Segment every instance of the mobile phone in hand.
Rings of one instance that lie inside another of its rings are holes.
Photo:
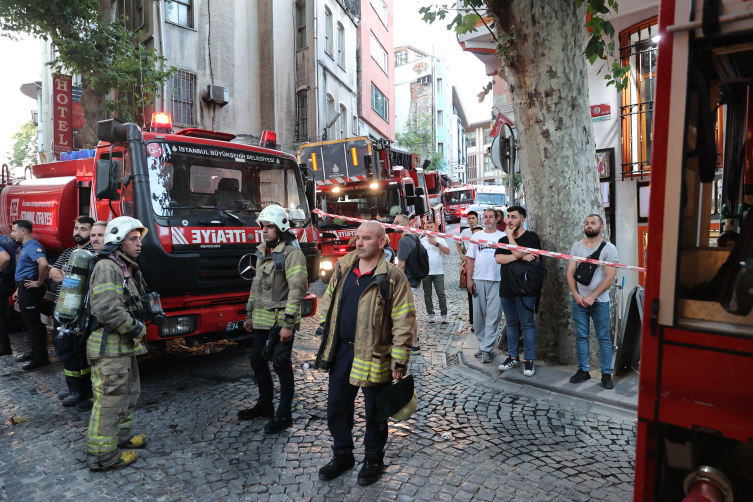
[[[474,287],[472,291],[472,293],[473,297],[477,297],[478,295],[478,294],[475,287]]]

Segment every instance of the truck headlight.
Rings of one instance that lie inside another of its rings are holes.
[[[167,317],[163,323],[160,330],[160,336],[165,337],[177,336],[183,334],[189,334],[197,330],[197,317],[194,315],[183,316]]]
[[[332,270],[333,268],[332,262],[330,261],[321,261],[320,264],[320,268],[324,270]]]

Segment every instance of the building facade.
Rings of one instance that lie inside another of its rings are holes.
[[[360,21],[358,29],[359,64],[359,75],[358,108],[361,121],[359,135],[369,136],[376,139],[382,138],[394,141],[396,129],[395,106],[395,68],[392,56],[394,41],[393,18],[393,0],[361,0]]]

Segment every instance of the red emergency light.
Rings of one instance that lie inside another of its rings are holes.
[[[150,132],[172,134],[173,132],[172,123],[170,115],[166,113],[162,112],[155,112],[152,116],[151,124],[150,128]]]
[[[277,149],[277,136],[275,132],[271,131],[263,131],[263,133],[260,142],[260,146],[272,149]]]

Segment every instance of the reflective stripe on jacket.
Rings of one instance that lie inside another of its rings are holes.
[[[387,262],[382,254],[367,287],[362,294],[358,305],[353,364],[349,380],[352,385],[364,387],[376,385],[391,381],[391,372],[395,370],[406,370],[411,352],[412,328],[415,322],[415,311],[412,292],[405,274],[393,265]],[[333,275],[320,305],[320,322],[324,328],[315,368],[326,373],[330,369],[339,346],[338,316],[342,302],[341,291],[358,258],[356,250],[338,259]]]
[[[257,257],[256,273],[250,289],[250,294],[246,307],[246,319],[252,319],[253,329],[270,329],[276,325],[289,329],[296,329],[300,328],[301,304],[307,293],[308,287],[308,278],[305,257],[298,247],[282,241],[265,257],[266,245],[265,241],[258,246]]]
[[[126,264],[130,276],[126,279],[121,267],[112,258],[102,258],[94,265],[90,285],[91,312],[103,326],[108,328],[108,335],[104,354],[101,354],[102,339],[104,328],[98,329],[91,334],[87,342],[87,357],[92,360],[115,357],[140,355],[147,352],[143,341],[134,347],[133,338],[124,335],[132,330],[136,321],[134,317],[142,307],[134,276],[139,269],[137,264],[120,251],[113,252]],[[142,278],[142,290],[146,286]]]

